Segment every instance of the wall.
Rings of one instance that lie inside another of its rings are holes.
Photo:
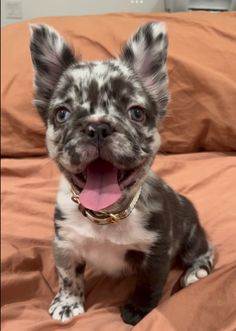
[[[31,18],[46,16],[78,15],[84,15],[114,12],[147,12],[164,11],[164,0],[38,0],[1,0],[1,13],[2,17],[1,22],[1,26],[8,24]],[[18,3],[20,7],[21,18],[7,18],[7,3]]]

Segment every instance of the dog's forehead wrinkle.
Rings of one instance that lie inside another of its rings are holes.
[[[69,96],[74,100],[74,104],[83,106],[87,108],[90,107],[92,111],[100,114],[110,112],[115,112],[115,106],[112,107],[112,99],[116,99],[122,102],[126,106],[138,104],[144,107],[146,106],[145,98],[142,94],[141,86],[135,79],[130,82],[129,78],[131,74],[130,70],[118,60],[103,62],[94,62],[92,66],[88,63],[84,63],[80,66],[74,66],[68,70],[59,83],[55,93],[56,97],[56,102],[64,102],[65,96]],[[90,106],[87,102],[91,102]]]
[[[110,62],[114,67],[117,70],[125,76],[125,77],[130,78],[134,74],[131,68],[129,67],[123,62],[118,59],[113,59],[115,60],[111,60]]]
[[[62,76],[57,85],[51,99],[50,105],[54,104],[57,100],[58,103],[58,100],[64,101],[68,96],[72,90],[73,88],[74,81],[72,76],[68,75],[64,76]]]
[[[115,77],[120,75],[129,78],[132,73],[132,71],[125,65],[120,61],[118,60],[112,60],[108,61],[97,61],[85,63],[84,62],[82,66],[73,66],[70,70],[70,71],[73,75],[76,81],[79,77],[83,77],[83,80],[87,78],[88,74],[92,77],[97,78],[97,79],[102,76],[103,80],[111,77]]]
[[[73,90],[69,90],[61,99],[58,95],[55,94],[50,103],[49,108],[49,118],[52,111],[53,112],[54,109],[65,106],[66,107],[67,107],[72,110],[75,105],[75,99]]]

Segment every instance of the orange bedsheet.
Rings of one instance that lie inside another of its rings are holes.
[[[2,38],[4,44],[2,62],[2,71],[3,121],[2,129],[3,133],[2,155],[10,157],[29,157],[46,155],[46,150],[44,142],[45,130],[43,125],[32,104],[32,97],[33,88],[32,81],[33,73],[29,47],[29,23],[46,23],[56,28],[74,48],[77,55],[81,55],[83,60],[99,60],[114,57],[119,55],[121,47],[139,26],[149,21],[158,21],[165,22],[169,37],[168,66],[171,100],[168,110],[168,114],[161,128],[162,142],[161,148],[162,152],[175,153],[181,153],[201,151],[236,151],[235,123],[236,119],[236,79],[236,13],[229,13],[215,14],[203,12],[189,13],[116,14],[81,17],[54,17],[40,18],[8,26],[3,29]]]
[[[55,331],[59,330],[82,331],[119,331],[123,330],[146,331],[236,331],[236,142],[236,12],[216,14],[202,12],[187,13],[117,14],[81,17],[54,17],[34,19],[30,22],[48,23],[56,28],[85,60],[102,59],[118,55],[121,46],[140,25],[150,21],[162,21],[166,23],[169,35],[168,65],[171,99],[167,116],[161,128],[162,144],[161,149],[162,153],[176,153],[171,155],[159,155],[153,167],[173,188],[192,199],[199,213],[201,221],[216,249],[217,255],[215,270],[211,275],[186,289],[180,290],[178,282],[183,269],[176,264],[169,276],[160,305],[134,327],[124,324],[120,317],[118,306],[126,300],[134,284],[134,277],[119,281],[96,275],[92,269],[86,269],[86,313],[64,325],[52,320],[47,312],[49,304],[57,290],[58,283],[51,248],[54,231],[52,217],[59,173],[54,164],[46,157],[45,138],[45,129],[32,104],[32,68],[29,49],[29,21],[2,28],[2,99],[2,154],[5,158],[2,162],[2,310],[3,331]]]
[[[53,163],[47,158],[27,158],[23,159],[7,159],[3,161],[3,195],[2,208],[4,209],[2,251],[3,274],[2,278],[3,306],[3,331],[42,331],[59,330],[108,331],[131,330],[131,326],[124,323],[120,318],[118,306],[126,300],[134,282],[132,277],[118,281],[102,276],[97,276],[92,269],[86,269],[86,313],[65,324],[51,320],[47,312],[49,304],[57,290],[58,285],[51,248],[51,241],[53,237],[53,225],[52,216],[58,180],[58,171]],[[143,319],[133,330],[162,331],[190,331],[236,330],[236,207],[235,203],[236,189],[236,154],[212,153],[197,153],[167,156],[159,155],[153,167],[171,185],[178,191],[192,199],[199,213],[201,221],[216,249],[217,255],[215,270],[210,276],[187,288],[179,290],[178,280],[182,272],[181,266],[176,265],[170,273],[160,305]]]

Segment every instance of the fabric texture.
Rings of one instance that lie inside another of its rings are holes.
[[[47,312],[50,303],[59,288],[52,254],[51,243],[54,233],[52,217],[58,180],[58,171],[53,163],[46,158],[7,159],[3,163],[3,208],[5,212],[5,221],[2,226],[3,275],[2,279],[3,297],[3,331],[22,330],[23,331],[59,330],[60,329],[89,331],[94,330],[130,330],[132,326],[124,324],[121,319],[118,307],[126,300],[134,285],[134,278],[115,280],[103,275],[97,276],[94,270],[86,268],[86,314],[63,325],[51,319]],[[173,188],[190,198],[194,203],[199,213],[200,219],[216,249],[217,258],[214,272],[206,278],[191,286],[179,291],[179,279],[183,271],[180,265],[175,265],[169,276],[160,305],[144,318],[133,330],[193,331],[234,330],[236,326],[236,291],[236,247],[235,243],[236,233],[235,219],[236,213],[234,198],[236,194],[236,167],[235,156],[218,153],[197,153],[182,155],[158,156],[153,167]]]
[[[87,60],[105,59],[118,56],[122,45],[138,27],[148,21],[162,21],[166,23],[169,35],[169,47],[168,66],[170,77],[170,87],[171,101],[168,115],[162,126],[162,152],[175,153],[182,153],[200,151],[236,151],[235,119],[236,71],[235,61],[236,55],[236,13],[219,14],[215,15],[208,13],[181,13],[179,14],[113,14],[104,16],[82,17],[60,17],[42,18],[30,21],[34,23],[46,23],[57,29],[74,48],[76,54]],[[2,63],[3,131],[3,143],[2,154],[9,157],[20,156],[41,156],[46,155],[44,140],[44,127],[32,104],[32,67],[29,50],[29,21],[4,27],[2,33],[3,50]]]
[[[64,324],[52,320],[48,314],[48,307],[58,288],[58,282],[51,248],[54,232],[52,217],[59,176],[56,166],[48,159],[44,142],[45,130],[32,104],[32,68],[30,59],[28,22],[5,27],[2,31],[3,52],[2,61],[2,154],[5,158],[2,162],[2,318],[3,331],[43,331],[58,330],[109,331],[113,330],[156,331],[232,331],[236,329],[236,209],[235,205],[236,187],[236,36],[236,13],[210,14],[212,13],[195,13],[159,14],[116,14],[88,17],[59,17],[43,18],[30,21],[45,23],[53,26],[72,44],[76,52],[87,60],[104,59],[118,55],[121,45],[143,23],[156,20],[166,22],[169,33],[169,54],[168,63],[171,97],[168,114],[161,128],[162,146],[152,169],[165,179],[172,187],[192,200],[198,211],[201,222],[216,250],[216,263],[213,273],[190,287],[180,290],[179,280],[184,270],[177,263],[170,272],[160,305],[134,327],[126,324],[121,320],[118,307],[127,300],[136,280],[132,277],[115,280],[104,275],[98,276],[93,269],[86,268],[86,313]]]

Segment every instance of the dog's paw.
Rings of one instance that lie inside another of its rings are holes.
[[[53,319],[58,320],[65,322],[73,317],[84,313],[84,307],[82,302],[81,304],[81,298],[73,295],[72,296],[64,295],[60,293],[59,292],[52,302],[49,309],[49,313]]]
[[[122,318],[125,323],[133,325],[135,325],[151,310],[143,310],[136,308],[131,304],[127,304],[121,307],[120,306],[121,316]]]
[[[206,269],[199,267],[192,267],[191,269],[190,267],[182,278],[181,281],[181,285],[182,287],[186,287],[200,280],[201,279],[207,277],[209,273]]]

